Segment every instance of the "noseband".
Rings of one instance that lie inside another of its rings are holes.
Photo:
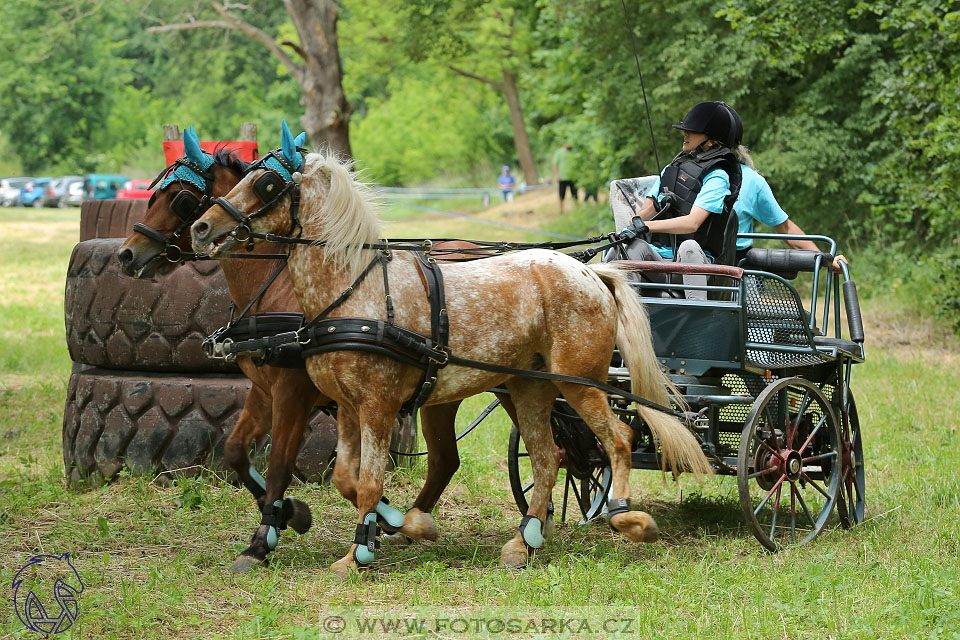
[[[254,193],[263,205],[250,214],[246,215],[224,197],[212,198],[212,203],[220,206],[239,223],[227,234],[240,242],[246,242],[253,237],[250,222],[264,215],[277,205],[284,195],[290,193],[292,199],[290,208],[291,222],[290,235],[297,228],[297,238],[303,232],[299,219],[300,186],[302,181],[302,174],[292,166],[288,160],[282,156],[279,149],[274,149],[247,167],[244,175],[261,168],[265,173],[254,181],[253,188]],[[265,163],[270,158],[276,159],[291,177],[289,180]]]
[[[208,169],[204,169],[184,158],[180,158],[165,168],[150,185],[150,190],[172,172],[182,165],[203,178],[203,196],[199,199],[191,192],[183,187],[170,200],[169,205],[170,211],[182,222],[173,233],[166,235],[141,222],[134,223],[133,231],[163,244],[165,248],[159,256],[172,263],[198,259],[198,254],[181,250],[174,242],[179,239],[181,235],[200,215],[201,211],[213,201],[210,194],[214,180],[214,174]],[[178,179],[177,184],[183,181]]]

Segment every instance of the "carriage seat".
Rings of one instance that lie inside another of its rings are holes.
[[[817,267],[817,257],[821,258],[819,268],[827,268],[833,263],[833,256],[828,253],[807,250],[774,248],[750,248],[738,265],[744,268],[760,270],[770,272],[787,279],[795,279],[799,272],[813,272]]]

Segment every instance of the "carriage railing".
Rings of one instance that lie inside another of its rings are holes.
[[[750,264],[756,249],[751,251],[741,265],[754,271],[746,271],[753,277],[769,277],[781,280],[791,291],[796,289],[782,277],[795,277],[798,271],[810,272],[812,276],[809,313],[806,321],[817,348],[821,351],[829,352],[835,357],[840,349],[858,360],[862,360],[864,336],[856,287],[850,276],[849,266],[845,262],[840,263],[841,273],[835,273],[829,270],[836,253],[837,243],[830,237],[818,235],[794,235],[763,233],[738,234],[739,238],[789,240],[808,240],[828,248],[824,252],[790,249],[764,250],[777,253],[777,269],[771,264]],[[841,318],[841,297],[846,311],[849,339],[844,339]],[[822,309],[822,331],[818,323],[818,307]],[[828,269],[826,279],[821,276],[821,269]],[[831,309],[833,313],[832,336],[830,319]]]

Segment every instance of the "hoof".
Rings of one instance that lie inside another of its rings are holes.
[[[503,546],[501,554],[501,563],[505,566],[512,569],[521,569],[526,567],[528,559],[528,553],[526,545],[522,540],[514,538]]]
[[[400,531],[413,539],[422,539],[434,541],[438,539],[439,535],[437,527],[435,522],[431,515],[416,508],[413,508],[405,514],[403,526]]]
[[[353,559],[353,551],[354,545],[346,556],[330,565],[330,569],[338,580],[345,580],[358,573],[359,568]]]
[[[556,522],[553,514],[548,514],[546,521],[544,523],[542,535],[546,539],[552,538],[555,533],[556,529]]]
[[[309,530],[312,524],[312,514],[309,506],[305,503],[297,499],[289,497],[285,499],[290,503],[292,509],[292,513],[287,522],[288,526],[299,534],[304,534]]]
[[[397,532],[390,534],[384,534],[381,538],[382,542],[398,546],[406,546],[412,543],[414,541],[402,532]]]
[[[252,556],[244,555],[240,555],[230,567],[229,570],[232,573],[247,573],[261,566],[266,567],[270,564],[267,559],[260,560]]]
[[[653,518],[644,512],[638,511],[630,511],[617,514],[611,517],[610,521],[613,527],[624,534],[632,541],[649,543],[656,542],[659,537],[658,528]]]

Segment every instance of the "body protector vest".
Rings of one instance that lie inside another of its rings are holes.
[[[728,174],[731,192],[725,199],[721,215],[711,214],[693,234],[651,233],[651,243],[664,247],[675,246],[688,239],[696,240],[701,247],[717,259],[724,253],[724,236],[728,221],[733,212],[733,205],[739,194],[742,177],[739,160],[729,147],[717,146],[705,151],[681,152],[664,171],[661,178],[661,201],[664,205],[656,219],[670,219],[688,214],[692,208],[706,176],[715,169],[721,169]]]

